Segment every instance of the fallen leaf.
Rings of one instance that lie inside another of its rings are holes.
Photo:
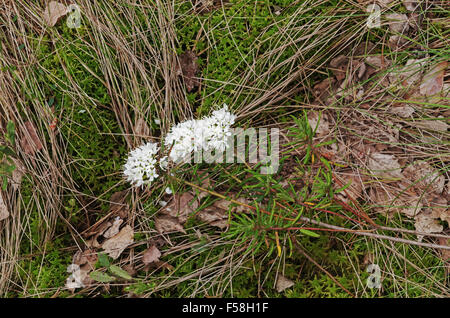
[[[276,286],[276,291],[280,293],[289,288],[293,286],[294,286],[294,282],[284,276],[280,274],[279,274],[277,279]]]
[[[105,241],[102,245],[103,250],[111,257],[116,260],[121,254],[128,246],[134,242],[134,232],[131,226],[127,225],[121,229],[119,233]]]
[[[211,226],[217,227],[221,229],[224,229],[228,227],[228,214],[227,210],[225,210],[213,207],[209,207],[199,211],[196,215],[197,219],[210,225]]]
[[[440,132],[447,132],[449,126],[446,122],[438,120],[420,120],[422,121],[418,121],[414,122],[415,126],[416,126],[427,129]]]
[[[446,249],[440,249],[441,257],[443,261],[446,266],[446,274],[448,275],[450,271],[450,250]],[[450,239],[442,238],[438,238],[438,241],[439,245],[446,246],[450,246]]]
[[[374,153],[369,156],[368,163],[368,167],[371,172],[375,175],[380,177],[391,178],[401,178],[402,176],[401,171],[401,167],[398,161],[395,156],[386,154],[378,153]]]
[[[191,213],[192,214],[198,207],[198,200],[191,194],[187,192],[180,195],[175,194],[169,204],[162,208],[160,212],[161,213],[178,219],[179,223],[184,224]]]
[[[350,196],[354,200],[355,200],[361,197],[364,187],[361,176],[356,175],[352,170],[343,171],[334,175],[338,178],[341,184],[335,184],[335,189],[341,188],[346,185],[351,184],[344,190],[337,194],[337,197],[344,202],[348,202],[349,198],[347,197]]]
[[[59,19],[60,18],[64,16],[68,13],[67,7],[63,4],[59,3],[55,1],[51,1],[47,6],[44,12],[43,17],[46,24],[52,27],[56,24]]]
[[[426,63],[426,59],[409,59],[404,66],[397,69],[393,69],[389,74],[389,79],[391,83],[396,85],[400,85],[404,87],[411,87],[421,79],[422,74],[422,70]]]
[[[33,124],[29,121],[27,121],[26,123],[25,121],[25,126],[27,133],[25,133],[21,140],[21,145],[23,149],[24,152],[29,155],[34,155],[36,151],[40,151],[43,147],[41,142],[38,136],[35,128]]]
[[[155,227],[157,231],[161,234],[166,233],[177,232],[181,232],[185,234],[186,234],[186,232],[183,227],[179,222],[178,218],[166,215],[162,215],[155,218]]]
[[[95,269],[95,265],[98,259],[97,253],[93,249],[88,249],[84,251],[78,251],[74,254],[72,262],[69,266],[67,271],[71,274],[66,281],[66,288],[73,290],[77,288],[80,288],[88,286],[93,282],[89,274],[89,273]]]
[[[0,221],[4,220],[10,216],[8,215],[10,215],[7,207],[6,204],[3,199],[2,193],[0,190]]]
[[[330,125],[328,121],[328,118],[326,114],[322,113],[321,112],[320,119],[319,118],[319,112],[315,112],[312,111],[307,114],[308,119],[308,122],[314,133],[315,130],[315,136],[320,137],[327,136],[330,132]]]
[[[126,202],[126,198],[129,191],[127,190],[122,190],[124,191],[115,192],[111,197],[109,201],[110,201],[110,209],[109,209],[111,213],[118,216],[123,219],[127,219],[129,212],[129,206]]]
[[[407,10],[412,12],[416,9],[418,5],[417,1],[411,0],[402,0],[403,4]]]
[[[120,217],[116,217],[116,218],[110,228],[107,229],[103,234],[104,237],[106,238],[110,238],[114,236],[119,233],[119,229],[123,221]]]
[[[429,163],[421,161],[416,161],[410,165],[405,168],[402,173],[404,177],[402,181],[405,187],[411,187],[415,189],[417,193],[428,193],[433,192],[437,194],[441,194],[443,192],[445,184],[445,179],[444,175],[440,174],[438,170],[434,169]]]
[[[145,251],[143,255],[143,259],[142,260],[145,265],[147,265],[154,262],[159,261],[159,259],[161,255],[161,253],[155,245],[153,245]]]
[[[427,233],[439,233],[443,231],[443,227],[439,222],[439,221],[427,214],[422,212],[415,217],[415,227],[417,231]],[[423,237],[422,235],[418,235],[418,241],[422,241]]]
[[[148,137],[150,134],[150,128],[145,120],[142,117],[137,120],[137,121],[134,128],[134,134],[137,136],[144,137]]]
[[[176,67],[176,72],[179,76],[183,76],[187,91],[190,92],[197,86],[199,85],[199,81],[195,77],[199,69],[197,62],[198,58],[196,54],[192,51],[187,51],[179,56],[180,65]]]
[[[431,96],[439,93],[442,91],[444,82],[443,83],[445,71],[448,66],[448,61],[443,62],[439,63],[433,67],[430,71],[425,74],[422,80],[420,87],[420,93],[425,96]]]
[[[397,115],[403,118],[409,118],[415,112],[415,108],[405,103],[400,104],[402,105],[395,105],[389,108],[389,113]]]
[[[404,33],[408,31],[409,27],[408,18],[406,14],[390,13],[392,14],[386,14],[385,17],[387,19],[387,23],[389,27],[392,32]]]
[[[417,215],[422,211],[423,205],[419,196],[414,196],[406,194],[403,194],[396,189],[387,189],[383,187],[378,186],[370,189],[369,194],[370,199],[375,205],[374,210],[380,213],[387,214],[392,214],[399,213],[411,218],[415,217]]]
[[[343,81],[346,77],[346,75],[350,59],[344,55],[340,55],[330,61],[329,66],[329,67],[339,82]]]

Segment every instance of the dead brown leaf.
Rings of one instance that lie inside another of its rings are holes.
[[[415,9],[416,9],[418,5],[417,1],[413,0],[402,0],[403,4],[407,10],[411,12],[415,11]]]
[[[134,232],[131,226],[127,225],[121,229],[119,233],[105,241],[101,246],[108,255],[114,259],[117,259],[121,254],[128,246],[134,242]]]
[[[4,203],[3,195],[0,189],[0,221],[4,220],[10,216],[9,212],[5,202]]]
[[[150,128],[147,123],[143,118],[139,118],[136,123],[134,129],[134,134],[137,136],[144,137],[148,137],[150,134]]]
[[[23,149],[24,152],[29,155],[34,155],[36,151],[40,151],[43,147],[43,146],[38,136],[35,128],[33,124],[29,121],[25,122],[26,131],[28,132],[24,134],[24,135],[21,140],[21,145]]]
[[[128,190],[123,190],[125,191],[120,191],[113,194],[112,195],[110,199],[110,212],[118,216],[123,219],[127,219],[129,212],[129,207],[126,201],[127,193],[128,195]]]
[[[308,118],[308,122],[314,132],[315,129],[315,136],[320,137],[326,136],[330,133],[331,129],[330,128],[330,124],[328,120],[328,116],[324,113],[321,113],[319,117],[319,112],[314,111],[310,111],[307,116]]]
[[[147,265],[151,263],[159,261],[159,259],[161,255],[161,253],[155,245],[153,245],[145,251],[143,255],[143,259],[142,260],[145,265]]]
[[[431,70],[424,75],[422,82],[420,86],[420,93],[425,96],[430,96],[438,94],[442,91],[444,82],[444,77],[445,71],[448,66],[448,61],[444,61],[434,66]]]
[[[183,76],[187,91],[190,92],[197,86],[199,85],[199,81],[195,78],[197,73],[199,69],[197,62],[198,58],[196,54],[192,51],[187,51],[179,56],[179,63],[181,64],[176,67],[176,72],[178,76]]]
[[[427,162],[419,161],[415,161],[414,163],[406,167],[403,171],[404,178],[402,180],[403,185],[406,187],[411,187],[416,190],[418,194],[424,193],[428,193],[432,192],[436,194],[440,194],[443,192],[445,183],[445,177],[442,175]]]
[[[67,7],[63,4],[59,3],[55,1],[51,1],[47,6],[43,14],[43,18],[46,24],[52,27],[56,24],[59,19],[64,16],[68,13]]]
[[[277,279],[276,286],[276,291],[280,293],[289,288],[293,286],[294,286],[294,282],[291,280],[280,274],[279,274]]]
[[[186,232],[183,227],[179,222],[178,218],[167,215],[163,215],[155,218],[155,227],[157,231],[161,234],[166,233],[177,232],[181,232],[185,234],[186,234]]]
[[[443,225],[439,224],[438,220],[431,216],[430,213],[422,212],[415,217],[415,227],[417,231],[427,233],[439,233],[443,231]],[[422,241],[423,237],[422,235],[418,235],[418,241]]]
[[[398,161],[395,156],[386,154],[378,153],[373,153],[369,156],[368,163],[368,167],[371,172],[375,175],[380,177],[389,178],[401,178],[402,176],[401,171],[401,167]]]
[[[219,209],[221,208],[211,207],[207,207],[196,214],[196,216],[199,220],[208,224],[212,226],[217,227],[221,229],[224,229],[228,227],[228,214],[227,210]]]
[[[184,224],[189,216],[198,208],[198,201],[191,193],[186,192],[180,195],[175,194],[169,204],[162,208],[160,213],[176,218],[177,218],[180,224]]]
[[[389,27],[392,32],[404,33],[408,31],[409,29],[409,22],[407,14],[391,13],[385,15],[386,20]]]

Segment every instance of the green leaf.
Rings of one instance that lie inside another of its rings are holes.
[[[316,233],[309,230],[304,229],[300,229],[300,232],[306,235],[313,237],[320,237],[320,235]]]
[[[15,155],[14,151],[10,148],[6,146],[0,146],[0,152],[1,152],[8,156],[13,156]]]
[[[91,272],[89,276],[94,280],[98,282],[105,283],[111,282],[115,280],[116,278],[109,275],[105,273],[98,271],[93,271],[95,272]]]
[[[130,276],[126,271],[115,265],[111,265],[109,268],[109,269],[111,272],[113,274],[124,279],[128,280],[132,280],[131,274]]]
[[[109,268],[110,266],[110,261],[108,256],[104,253],[99,253],[98,256],[98,265],[99,263],[100,267],[104,267]]]
[[[7,125],[7,138],[11,143],[14,147],[15,143],[15,126],[14,122],[10,121],[9,121]]]

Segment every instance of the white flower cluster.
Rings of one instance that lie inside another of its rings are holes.
[[[198,120],[188,120],[173,126],[163,142],[169,152],[168,158],[165,156],[160,160],[159,165],[162,170],[166,170],[169,159],[174,162],[179,162],[188,158],[193,152],[213,150],[223,152],[227,147],[227,141],[229,136],[231,136],[231,125],[233,125],[236,117],[228,111],[228,106],[224,105],[222,109],[214,111],[212,115]],[[158,177],[156,169],[156,156],[159,150],[157,144],[150,142],[130,152],[131,153],[124,168],[124,173],[129,181],[136,186],[141,186],[145,184],[149,184]]]
[[[138,187],[145,184],[149,184],[159,176],[157,173],[155,165],[156,165],[156,156],[159,150],[158,146],[154,143],[149,142],[144,145],[135,149],[136,150],[131,151],[124,167],[124,173],[127,177],[127,180],[133,185]]]
[[[192,152],[217,150],[218,151],[225,151],[227,144],[227,140],[231,133],[231,125],[234,124],[235,116],[228,111],[228,106],[224,105],[222,109],[213,112],[212,116],[197,120],[190,120],[180,123],[173,127],[165,139],[165,144],[168,149],[171,149],[169,157],[173,162],[178,162],[187,158]]]

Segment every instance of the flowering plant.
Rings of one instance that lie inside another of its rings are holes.
[[[175,163],[184,162],[195,152],[213,150],[223,152],[228,146],[228,137],[231,136],[231,126],[234,124],[236,116],[227,110],[229,106],[225,105],[222,109],[214,111],[211,116],[196,120],[192,119],[179,123],[171,128],[168,134],[163,138],[165,147],[169,152],[159,160],[159,165],[162,170],[166,170],[170,160]],[[131,151],[124,167],[124,173],[130,183],[138,187],[147,184],[151,184],[158,176],[156,165],[157,161],[157,156],[160,149],[156,143],[149,142]]]

